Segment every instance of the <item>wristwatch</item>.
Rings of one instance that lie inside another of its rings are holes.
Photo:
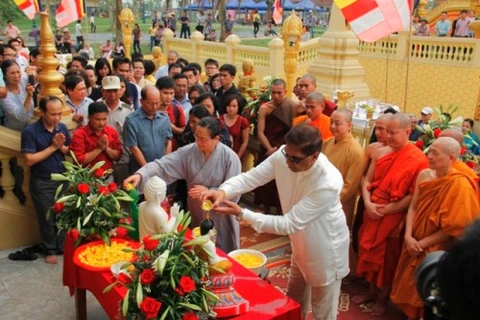
[[[243,219],[244,213],[244,209],[242,208],[240,213],[241,214],[237,215],[235,219],[238,221],[242,221]]]

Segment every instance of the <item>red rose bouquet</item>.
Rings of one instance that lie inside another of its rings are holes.
[[[92,168],[82,167],[71,152],[73,163],[63,161],[66,171],[62,174],[52,174],[52,180],[66,182],[58,188],[55,197],[56,201],[48,214],[55,214],[57,227],[67,232],[69,237],[76,241],[76,245],[80,244],[85,237],[99,237],[110,244],[110,237],[126,235],[126,231],[133,228],[125,222],[129,216],[122,208],[120,201],[133,201],[125,191],[119,189],[115,182],[106,182],[112,170],[102,170],[103,161],[96,163]]]
[[[251,97],[247,97],[247,104],[243,110],[242,115],[249,120],[250,124],[253,125],[254,131],[257,125],[258,117],[258,113],[260,106],[267,102],[271,100],[271,89],[272,83],[276,78],[268,76],[263,79],[266,84],[261,86],[257,88],[251,88],[246,90],[254,93]]]
[[[192,239],[187,229],[190,219],[189,215],[180,212],[174,232],[170,233],[144,237],[141,248],[134,251],[137,258],[134,262],[125,264],[121,269],[134,270],[125,275],[121,273],[116,282],[105,288],[104,292],[107,292],[117,285],[121,285],[127,288],[127,293],[121,305],[122,316],[128,319],[170,319],[174,320],[187,319],[206,319],[216,315],[212,312],[211,305],[219,298],[207,289],[210,284],[208,267],[206,262],[196,254],[199,249],[194,247],[201,244],[206,240]]]
[[[429,123],[423,127],[417,126],[417,128],[423,132],[422,136],[415,143],[416,146],[421,149],[424,153],[428,153],[430,146],[440,135],[443,130],[448,129],[456,129],[460,130],[463,122],[463,117],[459,116],[453,119],[452,116],[458,108],[451,106],[445,111],[441,105],[440,107],[434,107],[433,109],[435,113],[435,119],[429,121]],[[459,160],[465,163],[470,167],[473,168],[477,166],[479,162],[477,156],[467,149],[463,144]],[[471,138],[469,134],[465,134],[464,142],[471,141],[475,144],[477,143]]]

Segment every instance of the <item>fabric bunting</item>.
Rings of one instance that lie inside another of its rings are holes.
[[[81,19],[85,14],[85,0],[61,0],[61,1],[57,8],[56,16],[56,20],[58,27],[62,28],[70,23]]]
[[[27,17],[31,20],[34,18],[36,13],[39,13],[39,5],[37,0],[14,0],[15,4],[19,7],[19,9],[23,11]]]
[[[408,29],[411,22],[412,0],[334,0],[335,4],[339,7],[346,20],[350,25],[353,32],[357,35],[360,40],[368,42],[373,42],[381,38],[398,31]]]
[[[283,8],[280,0],[275,0],[274,5],[274,7],[272,17],[276,25],[281,24],[281,23],[283,19]]]

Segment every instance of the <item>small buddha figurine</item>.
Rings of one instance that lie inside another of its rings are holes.
[[[156,69],[155,67],[155,72],[162,64],[162,49],[158,46],[154,46],[151,53],[152,55],[152,61],[154,62]]]
[[[242,65],[243,75],[239,76],[238,89],[239,89],[241,93],[245,98],[252,97],[256,94],[255,90],[251,90],[247,91],[247,89],[255,88],[256,86],[256,78],[254,75],[254,64],[253,60],[249,59],[245,59]]]
[[[139,205],[139,225],[140,239],[142,239],[148,235],[152,235],[168,233],[174,231],[176,220],[178,216],[179,210],[178,206],[173,206],[170,211],[170,219],[165,211],[161,206],[162,201],[165,199],[167,186],[163,180],[157,176],[152,176],[146,183],[143,191],[146,200]]]

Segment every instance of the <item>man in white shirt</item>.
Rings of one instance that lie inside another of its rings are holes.
[[[343,186],[342,176],[321,152],[322,142],[319,132],[311,126],[302,124],[291,129],[285,137],[286,144],[259,165],[247,172],[229,179],[216,190],[205,191],[202,195],[203,200],[208,198],[214,200],[214,207],[217,213],[235,215],[238,221],[245,220],[258,232],[265,232],[290,236],[292,247],[291,271],[287,289],[287,295],[301,304],[303,316],[305,320],[311,302],[314,319],[333,320],[337,318],[337,311],[341,281],[349,272],[348,259],[349,233],[339,196]],[[267,183],[275,178],[282,208],[283,216],[265,215],[241,208],[236,204],[228,200]]]
[[[77,42],[78,50],[83,49],[84,41],[82,30],[81,20],[77,20],[77,22],[75,28],[75,34]]]
[[[176,62],[179,57],[178,53],[175,51],[172,50],[168,52],[167,57],[167,64],[162,66],[156,71],[155,75],[155,79],[157,79],[157,81],[160,77],[167,76],[168,76],[169,68],[170,65]]]

